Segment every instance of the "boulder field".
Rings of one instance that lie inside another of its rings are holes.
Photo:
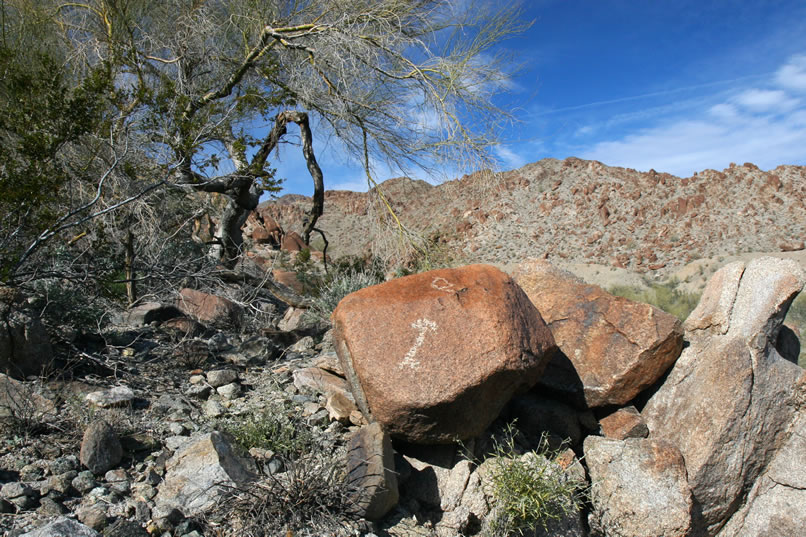
[[[170,435],[147,447],[155,455],[137,463],[128,437],[119,440],[110,424],[95,419],[85,430],[80,452],[46,462],[47,472],[18,463],[19,471],[0,473],[0,509],[17,517],[36,512],[42,516],[22,536],[97,535],[112,521],[139,536],[143,533],[200,536],[186,527],[188,517],[206,517],[236,489],[260,492],[264,479],[280,484],[296,475],[268,450],[240,451],[209,423],[266,408],[296,408],[332,451],[345,454],[344,487],[356,525],[333,535],[486,535],[502,508],[494,483],[502,468],[514,467],[585,490],[582,506],[561,499],[562,512],[524,535],[583,537],[689,536],[694,537],[746,537],[801,534],[806,524],[806,372],[786,357],[779,334],[790,304],[806,283],[806,274],[796,263],[775,257],[725,265],[710,278],[698,306],[684,323],[654,307],[613,296],[541,260],[525,260],[509,275],[485,264],[437,270],[396,279],[347,295],[333,312],[331,331],[303,330],[304,316],[295,308],[276,313],[273,336],[287,338],[284,349],[267,335],[238,341],[219,332],[206,342],[196,338],[158,354],[158,343],[145,345],[137,376],[142,379],[157,355],[163,359],[200,348],[202,366],[180,382],[181,395],[122,385],[92,392],[82,400],[101,409],[123,405],[132,415],[149,410]],[[146,323],[149,330],[163,329],[182,312],[198,324],[238,324],[241,311],[226,301],[184,290],[175,305],[152,304],[129,313],[128,326]],[[11,371],[36,371],[41,366],[29,350],[49,344],[33,317],[7,313],[0,309],[4,332],[29,336],[0,339],[0,360]],[[20,374],[0,377],[0,411],[17,412],[23,402],[49,416],[60,402],[34,396],[34,386]],[[126,359],[139,359],[133,343]],[[222,363],[209,368],[208,355]]]
[[[802,288],[806,278],[796,262],[763,257],[752,262],[728,264],[712,277],[697,308],[684,324],[655,307],[612,296],[542,261],[528,260],[515,270],[514,280],[483,264],[424,273],[361,290],[345,298],[334,313],[335,344],[351,390],[367,419],[380,425],[398,441],[432,444],[477,438],[500,413],[525,415],[521,425],[550,432],[576,430],[574,447],[588,468],[591,489],[588,525],[593,535],[623,536],[650,535],[758,535],[776,528],[803,528],[804,514],[790,506],[806,504],[801,471],[786,471],[793,458],[806,461],[802,436],[805,371],[781,356],[774,346],[788,306]],[[430,466],[456,469],[460,461],[441,461]],[[423,472],[429,455],[412,456]],[[444,493],[437,482],[433,503]],[[457,485],[445,477],[445,488]]]

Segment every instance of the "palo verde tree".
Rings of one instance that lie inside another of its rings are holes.
[[[488,152],[510,114],[494,105],[493,96],[507,86],[506,60],[494,53],[496,44],[524,28],[513,8],[486,8],[448,0],[103,0],[4,0],[4,4],[46,16],[59,47],[67,50],[65,66],[72,72],[87,73],[104,65],[112,79],[106,125],[111,146],[154,164],[160,171],[155,179],[168,188],[220,194],[227,200],[216,229],[215,256],[229,265],[238,259],[241,243],[241,227],[263,192],[278,186],[271,164],[275,149],[288,140],[291,123],[298,127],[300,145],[314,184],[313,203],[303,236],[307,243],[324,206],[324,177],[314,153],[313,135],[336,138],[347,154],[364,165],[368,181],[374,184],[373,167],[378,161],[405,170],[411,166],[436,167],[446,163],[487,163]],[[117,172],[126,159],[110,160]]]

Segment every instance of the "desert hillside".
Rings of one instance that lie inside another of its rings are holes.
[[[606,166],[599,162],[569,158],[564,160],[546,159],[498,175],[493,181],[474,174],[436,186],[403,178],[389,180],[379,185],[404,225],[434,238],[465,261],[508,265],[529,257],[543,257],[561,265],[585,264],[668,277],[695,260],[730,257],[749,252],[803,252],[806,233],[806,166],[780,166],[768,172],[748,163],[719,171],[707,169],[684,179],[663,173]],[[332,257],[370,252],[377,225],[366,215],[377,210],[368,194],[328,190],[320,226],[328,235]],[[262,204],[259,211],[273,217],[285,230],[299,230],[311,200],[305,196],[291,195]]]

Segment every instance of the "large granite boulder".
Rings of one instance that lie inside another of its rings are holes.
[[[736,513],[719,533],[719,537],[744,537],[800,535],[806,527],[806,441],[806,374],[799,384],[800,407],[795,421],[787,435],[787,439],[777,451],[766,470],[758,479],[749,494],[746,504]]]
[[[657,381],[674,363],[681,351],[683,342],[681,324],[677,319],[653,306],[614,296],[596,286],[585,284],[569,273],[561,270],[544,261],[535,259],[524,262],[515,270],[514,277],[536,307],[549,327],[561,352],[550,363],[539,383],[542,387],[559,393],[580,406],[597,407],[627,404],[642,391]]]
[[[514,393],[530,389],[539,378],[555,347],[551,334],[524,293],[510,277],[491,266],[472,265],[457,269],[442,269],[405,277],[360,290],[344,298],[333,313],[336,349],[359,408],[368,416],[382,424],[393,437],[415,443],[448,443],[477,436],[493,421]]]
[[[679,448],[686,462],[689,482],[698,510],[697,531],[713,536],[741,505],[747,492],[767,465],[792,422],[795,410],[793,399],[802,369],[781,357],[774,347],[778,330],[791,302],[803,286],[806,276],[794,261],[760,257],[746,265],[740,262],[725,266],[714,275],[707,285],[700,303],[685,323],[690,346],[686,348],[661,388],[652,396],[642,413],[653,437],[668,440]]]
[[[683,459],[678,449],[669,442],[651,439],[632,439],[620,440],[591,436],[584,441],[584,453],[591,479],[591,498],[593,509],[589,517],[590,524],[595,533],[612,537],[630,537],[685,536],[690,534],[693,503],[686,476],[686,470]]]

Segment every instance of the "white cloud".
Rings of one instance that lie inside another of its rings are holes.
[[[798,105],[798,100],[792,98],[785,92],[781,90],[764,90],[752,88],[743,92],[733,99],[735,103],[748,109],[755,112],[776,111],[782,111],[791,109]]]
[[[367,192],[368,188],[367,181],[366,177],[356,178],[357,179],[348,180],[332,184],[327,186],[327,190],[344,190],[358,192]]]
[[[799,55],[793,57],[783,66],[776,72],[776,82],[781,86],[788,89],[799,91],[806,91],[806,55]]]
[[[578,155],[583,158],[599,160],[607,164],[647,170],[651,168],[681,176],[689,176],[694,172],[709,168],[722,169],[732,162],[752,162],[766,170],[781,164],[806,164],[806,105],[787,90],[755,87],[744,89],[731,98],[722,97],[721,101],[700,109],[688,110],[684,113],[655,123],[615,140],[602,140]],[[776,73],[775,82],[779,88],[806,89],[806,56],[797,56],[788,60]]]
[[[495,153],[497,158],[505,170],[511,170],[523,167],[528,162],[524,158],[505,146],[500,145],[495,147]]]
[[[738,117],[738,110],[734,105],[725,103],[721,103],[711,107],[708,111],[709,114],[715,117],[725,119],[732,119]]]

